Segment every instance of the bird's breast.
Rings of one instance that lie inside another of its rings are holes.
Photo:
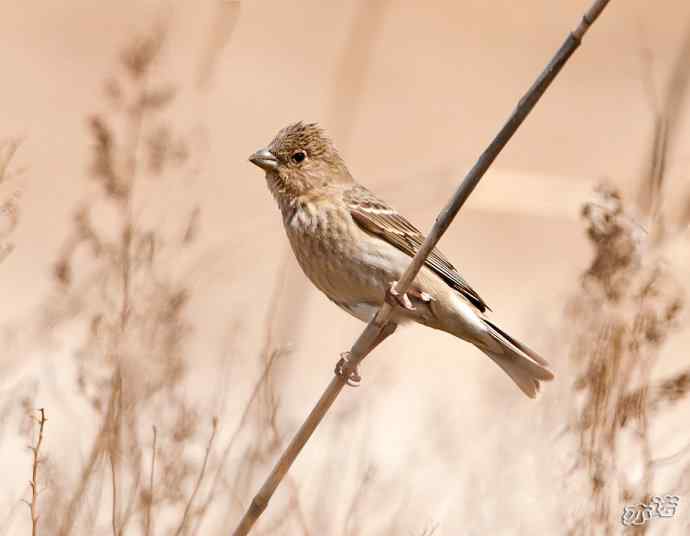
[[[380,255],[371,245],[351,217],[346,207],[324,202],[320,203],[307,203],[295,206],[292,211],[284,213],[284,225],[293,250],[300,265],[309,279],[332,300],[338,303],[379,303],[383,299],[384,281],[391,280],[384,262],[382,267]]]

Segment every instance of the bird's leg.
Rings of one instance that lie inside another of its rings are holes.
[[[385,299],[386,302],[393,306],[398,306],[404,309],[409,311],[413,311],[414,307],[411,302],[406,292],[402,294],[395,289],[397,282],[392,282],[386,290]]]
[[[350,386],[355,387],[359,386],[361,379],[357,366],[352,367],[351,360],[351,352],[348,351],[341,354],[341,358],[337,363],[335,367],[334,373],[342,378]],[[382,327],[367,353],[377,346],[397,329],[397,323],[389,322]]]
[[[349,351],[342,353],[340,358],[335,367],[334,373],[342,378],[348,386],[355,387],[359,386],[361,379],[357,366],[351,369],[350,360],[351,353]]]

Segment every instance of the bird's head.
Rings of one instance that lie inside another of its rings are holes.
[[[299,122],[290,125],[280,130],[268,147],[260,149],[249,157],[249,161],[266,171],[266,177],[270,187],[276,197],[285,196],[291,197],[303,195],[316,188],[322,188],[353,181],[346,166],[332,142],[317,124]]]

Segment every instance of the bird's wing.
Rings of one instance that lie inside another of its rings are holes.
[[[361,185],[357,185],[344,192],[344,199],[348,206],[353,219],[361,229],[386,241],[411,257],[419,250],[425,238],[420,231],[405,218]],[[482,312],[490,308],[479,295],[464,279],[453,265],[438,249],[434,249],[426,259],[425,265],[434,272],[452,288],[458,291]]]

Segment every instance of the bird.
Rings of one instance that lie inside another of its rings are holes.
[[[287,237],[297,260],[307,278],[330,300],[351,315],[365,322],[370,321],[385,301],[396,298],[391,320],[395,326],[415,322],[450,334],[475,346],[494,361],[528,397],[535,398],[540,391],[540,382],[552,380],[554,375],[548,362],[534,351],[508,334],[487,317],[490,308],[442,252],[434,248],[405,295],[397,295],[391,291],[426,238],[409,220],[353,178],[331,139],[318,124],[299,121],[282,128],[267,147],[259,149],[249,157],[249,161],[265,171],[267,185],[278,205]]]

